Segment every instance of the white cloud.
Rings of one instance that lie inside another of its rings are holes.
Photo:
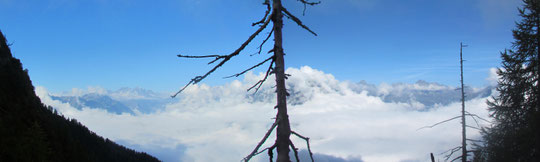
[[[498,79],[499,81],[500,77],[497,73],[498,69],[496,68],[490,68],[489,71],[489,75],[487,79],[486,77],[486,79],[490,85],[497,85],[498,83]]]
[[[286,72],[292,75],[286,85],[297,93],[296,100],[302,101],[288,107],[292,129],[311,138],[311,147],[314,152],[344,158],[361,158],[366,161],[396,161],[405,160],[428,161],[430,151],[436,154],[461,144],[459,121],[453,121],[431,129],[416,129],[459,115],[461,104],[455,103],[444,106],[437,106],[427,111],[416,111],[409,108],[423,105],[395,102],[386,102],[380,97],[369,95],[367,90],[355,91],[353,83],[337,80],[331,75],[306,66],[299,69],[289,68]],[[177,101],[167,105],[165,109],[154,113],[133,115],[129,114],[112,114],[100,109],[85,108],[78,110],[65,103],[51,99],[46,89],[38,86],[35,91],[45,104],[53,106],[67,117],[75,118],[93,131],[107,138],[132,145],[170,149],[178,152],[177,148],[182,148],[184,155],[178,155],[177,160],[192,161],[238,161],[250,152],[273,122],[271,118],[275,116],[273,86],[273,78],[269,78],[259,93],[253,95],[245,90],[262,77],[262,73],[258,75],[248,73],[243,81],[236,81],[220,86],[197,85],[190,87],[178,97]],[[466,103],[468,111],[487,118],[486,98],[475,98]],[[441,89],[445,86],[418,83],[417,85],[401,85],[423,89]],[[379,88],[381,93],[391,93],[394,85],[382,85],[374,88]],[[296,146],[305,149],[305,142],[293,137]],[[467,135],[478,138],[478,132],[470,130]],[[270,145],[274,138],[272,134],[266,145]]]

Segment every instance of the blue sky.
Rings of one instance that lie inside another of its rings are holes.
[[[180,59],[175,56],[180,53],[194,55],[227,54],[236,49],[256,28],[249,25],[261,18],[265,9],[260,0],[178,0],[174,1],[84,0],[79,1],[63,0],[0,0],[0,29],[8,37],[14,55],[22,60],[24,67],[28,69],[34,84],[47,87],[51,91],[56,92],[91,86],[99,86],[109,89],[117,89],[121,87],[140,87],[161,91],[174,91],[189,81],[193,76],[204,73],[212,67],[206,65],[207,60]],[[284,46],[286,54],[286,66],[297,68],[306,65],[333,75],[339,80],[359,81],[364,80],[373,84],[402,82],[410,83],[422,80],[456,86],[459,82],[459,42],[470,45],[464,51],[466,84],[474,86],[484,86],[490,69],[500,65],[499,51],[511,47],[512,38],[511,31],[514,27],[514,22],[518,20],[517,11],[520,0],[446,0],[442,1],[420,0],[403,1],[393,0],[323,0],[320,5],[307,8],[306,15],[301,17],[303,8],[296,0],[285,1],[286,7],[319,35],[315,37],[300,28],[289,20],[285,20],[284,35]],[[212,85],[219,85],[233,80],[221,78],[241,71],[266,58],[265,54],[252,56],[264,36],[260,36],[237,57],[203,82]],[[256,73],[266,70],[261,67]]]

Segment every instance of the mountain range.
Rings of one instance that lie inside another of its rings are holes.
[[[326,83],[319,81],[317,82],[309,82],[313,84],[304,84],[293,82],[288,83],[290,95],[287,102],[292,105],[300,105],[309,100],[313,97],[313,91],[325,91],[325,93],[343,93],[344,89],[350,90],[354,93],[365,93],[369,96],[377,97],[387,103],[401,103],[410,105],[421,112],[439,106],[444,106],[461,100],[461,89],[436,83],[432,83],[421,80],[411,84],[403,83],[374,85],[363,81],[355,83],[349,83],[343,88],[324,88]],[[80,110],[85,107],[103,109],[115,114],[128,113],[133,115],[138,114],[146,114],[164,110],[167,104],[175,103],[178,99],[171,99],[168,93],[161,93],[141,88],[129,88],[125,87],[114,91],[101,89],[103,90],[96,92],[85,91],[78,94],[51,95],[51,99],[70,104],[70,105]],[[255,93],[247,93],[243,96],[249,102],[274,102],[275,95],[271,89],[267,88]],[[495,87],[491,86],[487,86],[482,88],[473,88],[465,86],[466,101],[476,98],[483,98],[491,95]],[[213,93],[223,93],[218,90]],[[218,101],[219,98],[212,98]]]
[[[63,95],[51,95],[51,99],[70,104],[72,106],[80,110],[85,107],[92,108],[104,109],[109,112],[117,114],[128,113],[133,115],[138,114],[142,114],[153,113],[164,109],[167,104],[171,103],[176,100],[170,98],[166,93],[157,93],[150,90],[139,88],[121,88],[115,91],[103,90],[96,92],[84,92],[74,95],[75,94]]]

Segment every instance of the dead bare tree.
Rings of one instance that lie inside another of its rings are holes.
[[[274,39],[274,47],[267,53],[273,53],[272,56],[257,64],[239,73],[229,76],[230,77],[238,77],[251,70],[262,65],[270,60],[270,64],[263,79],[254,84],[248,91],[254,88],[256,93],[269,76],[275,74],[277,101],[277,114],[274,123],[252,152],[242,160],[249,161],[252,157],[261,153],[267,150],[271,162],[273,157],[273,150],[277,148],[277,162],[290,162],[289,151],[289,145],[292,149],[297,161],[299,160],[297,150],[298,150],[290,140],[291,133],[307,142],[308,151],[313,162],[312,154],[309,145],[309,138],[303,136],[295,132],[291,131],[287,110],[287,106],[286,99],[289,94],[284,83],[288,76],[285,72],[284,53],[282,42],[282,38],[283,16],[285,16],[304,29],[316,36],[318,35],[301,22],[301,20],[292,14],[282,5],[281,0],[272,0],[272,5],[269,0],[265,0],[263,4],[267,9],[262,19],[252,24],[252,26],[260,25],[259,27],[243,44],[232,53],[225,55],[205,55],[201,56],[183,55],[177,55],[178,57],[187,58],[215,58],[207,64],[213,64],[219,61],[213,68],[203,75],[195,77],[176,93],[172,97],[176,96],[184,90],[190,85],[198,83],[204,79],[235,56],[239,55],[244,48],[269,25],[270,21],[274,24],[271,30],[259,47],[259,54],[262,47],[273,33]],[[259,150],[271,133],[277,127],[275,143],[271,146],[259,151]],[[307,5],[313,6],[321,2],[310,2],[307,0],[296,0],[304,5],[304,13]]]
[[[416,130],[427,128],[432,128],[438,125],[451,121],[455,119],[461,119],[462,137],[462,141],[461,145],[445,151],[440,154],[445,154],[445,162],[456,152],[461,150],[462,154],[459,156],[451,160],[452,161],[456,160],[461,159],[462,162],[467,162],[468,153],[472,151],[467,151],[467,141],[477,142],[479,140],[468,139],[466,136],[466,128],[472,128],[480,130],[478,120],[482,120],[488,122],[490,122],[482,118],[477,115],[469,113],[465,109],[465,94],[464,90],[463,67],[463,56],[462,51],[463,47],[468,47],[460,42],[460,78],[461,88],[460,86],[461,92],[461,103],[462,107],[461,111],[461,115],[450,118],[434,124],[429,126],[425,126]],[[474,120],[478,127],[471,126],[466,124],[466,116],[470,116]]]

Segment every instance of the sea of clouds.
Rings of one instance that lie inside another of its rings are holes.
[[[434,92],[443,92],[453,95],[456,88],[428,82],[419,82],[412,84],[385,84],[375,85],[337,80],[330,74],[305,66],[300,68],[290,68],[285,72],[291,75],[287,81],[287,86],[291,94],[289,101],[289,115],[292,129],[302,135],[310,137],[311,147],[318,161],[361,161],[374,162],[397,161],[429,161],[429,154],[434,152],[436,159],[445,160],[440,153],[460,145],[461,141],[461,129],[459,120],[454,120],[430,129],[417,129],[460,115],[461,107],[459,100],[446,103],[435,103],[415,100],[415,95],[407,92],[424,92],[421,96],[437,96]],[[247,73],[243,80],[236,80],[220,86],[195,85],[188,88],[172,101],[166,102],[163,108],[145,113],[112,113],[104,109],[93,107],[76,108],[69,103],[56,100],[52,96],[79,96],[90,93],[97,93],[109,95],[118,100],[145,99],[145,95],[131,93],[127,90],[115,92],[95,87],[85,90],[75,89],[71,92],[51,93],[44,87],[36,87],[36,93],[45,104],[53,107],[66,117],[74,118],[99,135],[140,151],[145,151],[164,161],[193,161],[198,162],[221,161],[239,161],[250,153],[272,124],[276,113],[273,84],[273,77],[268,79],[261,90],[255,94],[245,91],[264,76],[260,74]],[[479,94],[469,98],[466,103],[467,111],[488,119],[488,114],[486,102],[490,95],[480,94],[486,88],[471,88],[470,92]],[[305,141],[291,136],[296,146],[300,148],[303,155],[307,155]],[[479,132],[469,128],[467,134],[470,139],[480,139]],[[150,98],[166,98],[169,96],[147,91],[152,94]],[[270,146],[276,137],[272,134],[264,147]],[[266,161],[266,155],[262,154],[254,161]],[[469,125],[479,127],[471,118],[467,118]],[[489,123],[479,121],[479,126],[487,126]],[[496,74],[492,74],[489,80],[497,80]],[[388,96],[399,96],[389,100]],[[439,96],[436,100],[445,100]]]

